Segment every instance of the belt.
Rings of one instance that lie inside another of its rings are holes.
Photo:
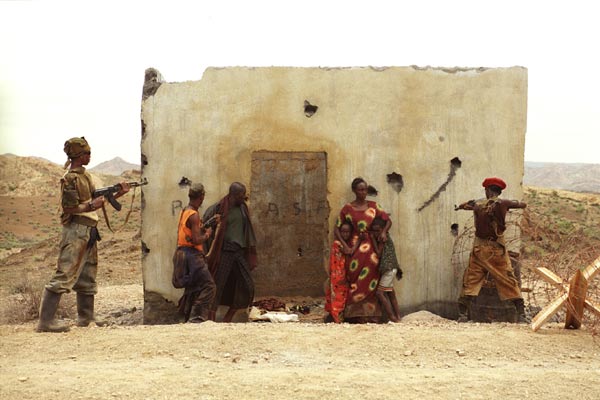
[[[177,250],[186,250],[184,249],[192,250],[199,253],[200,256],[205,257],[205,253],[192,246],[179,246],[178,245]]]
[[[90,227],[96,227],[98,222],[89,218],[78,215],[73,215],[71,216],[71,220],[70,222]]]
[[[482,238],[475,236],[474,246],[480,245],[484,246],[486,245],[498,248],[506,249],[506,246],[503,240],[498,240],[501,238]]]

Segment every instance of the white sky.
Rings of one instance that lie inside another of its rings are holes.
[[[381,66],[508,67],[518,65],[529,68],[528,120],[525,159],[530,161],[600,163],[600,19],[594,1],[440,1],[426,0],[396,1],[356,0],[336,1],[241,1],[179,2],[123,1],[116,2],[0,1],[0,153],[43,157],[60,164],[66,160],[62,147],[65,140],[74,136],[84,136],[92,143],[92,166],[117,156],[138,164],[140,155],[140,109],[144,70],[148,67],[156,67],[167,81],[199,80],[207,66]]]

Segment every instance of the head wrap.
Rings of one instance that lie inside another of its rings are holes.
[[[483,188],[487,188],[490,186],[496,186],[503,190],[507,187],[506,183],[501,179],[496,177],[490,177],[485,179],[482,183]]]
[[[193,183],[189,189],[188,193],[188,197],[193,198],[197,198],[205,194],[205,190],[203,184],[199,183]]]
[[[66,141],[64,145],[64,151],[69,159],[65,164],[65,169],[70,164],[71,160],[81,156],[87,152],[92,151],[88,143],[84,137],[75,137]]]

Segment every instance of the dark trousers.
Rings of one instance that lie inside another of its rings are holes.
[[[176,251],[183,252],[185,259],[185,267],[189,276],[189,280],[186,285],[184,293],[179,302],[179,310],[184,316],[186,321],[196,318],[207,321],[209,312],[214,301],[216,290],[215,284],[202,253],[196,249],[191,247],[181,247]]]

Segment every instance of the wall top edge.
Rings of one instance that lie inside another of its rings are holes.
[[[331,71],[354,70],[370,70],[376,72],[382,72],[390,70],[403,70],[425,71],[440,72],[449,74],[464,73],[483,73],[487,71],[497,71],[514,69],[527,71],[527,67],[517,65],[508,67],[466,67],[456,66],[452,67],[434,66],[427,65],[425,66],[412,65],[408,66],[339,66],[335,67],[321,66],[309,67],[287,66],[223,66],[219,67],[213,66],[209,66],[204,70],[203,74],[209,71],[234,70],[271,70],[275,71],[282,70],[316,70]],[[151,68],[154,70],[161,76],[156,68]],[[166,81],[168,83],[177,83],[177,81],[170,82]]]

